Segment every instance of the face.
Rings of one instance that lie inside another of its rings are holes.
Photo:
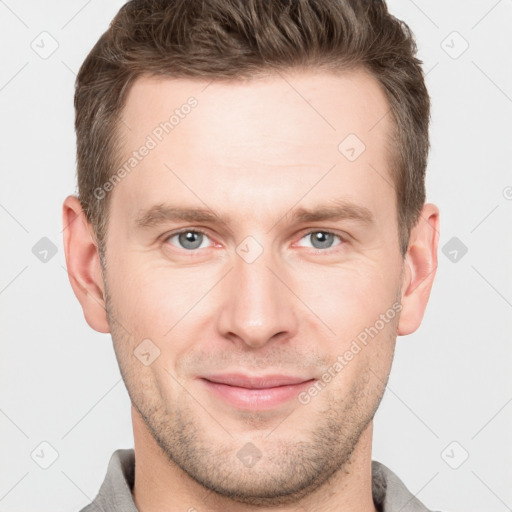
[[[286,495],[299,496],[321,485],[347,463],[380,403],[392,362],[400,308],[403,260],[399,250],[396,199],[391,177],[387,142],[392,126],[385,97],[375,80],[361,71],[336,75],[316,72],[260,78],[245,82],[209,82],[142,78],[132,86],[123,114],[121,158],[129,169],[112,189],[106,256],[105,281],[109,324],[119,365],[134,407],[168,458],[199,483],[220,494],[247,503],[276,503]],[[160,125],[174,115],[171,125]]]

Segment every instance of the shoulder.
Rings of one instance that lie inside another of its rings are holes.
[[[381,512],[442,512],[440,511],[434,511],[428,508],[414,495],[409,490],[396,474],[382,463],[374,460],[372,462],[372,493],[375,504],[379,507]]]
[[[102,510],[130,512],[137,512],[133,499],[132,492],[134,480],[135,464],[135,458],[134,449],[117,449],[111,456],[104,480],[94,500],[78,512],[98,512],[98,510]]]

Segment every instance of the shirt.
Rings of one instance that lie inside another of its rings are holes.
[[[135,472],[135,456],[134,449],[118,449],[113,453],[109,462],[107,472],[104,480],[95,499],[79,512],[138,512],[132,494]],[[381,512],[433,512],[428,509],[410,492],[399,478],[388,468],[383,464],[377,461],[372,461],[372,491],[373,499],[377,509]]]

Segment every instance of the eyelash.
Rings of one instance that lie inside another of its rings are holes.
[[[311,229],[308,231],[303,233],[300,240],[309,235],[315,233],[321,233],[333,235],[341,240],[339,245],[344,245],[347,241],[345,237],[333,231],[318,229]],[[165,236],[164,241],[165,242],[169,241],[170,239],[179,235],[183,233],[191,232],[195,233],[199,233],[209,238],[210,238],[209,234],[205,231],[201,229],[197,228],[187,228],[170,234]],[[328,249],[322,249],[308,248],[317,254],[322,253],[329,253],[334,252],[338,249],[326,248]],[[191,250],[181,249],[184,251],[192,255],[199,249]]]

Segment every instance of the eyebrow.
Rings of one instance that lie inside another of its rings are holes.
[[[350,202],[344,201],[329,201],[333,204],[310,209],[302,207],[291,210],[281,217],[274,225],[286,218],[290,222],[302,223],[323,221],[352,220],[368,225],[374,223],[374,215],[369,208]],[[206,208],[186,208],[162,204],[158,204],[140,211],[135,221],[137,227],[143,229],[158,226],[167,222],[181,221],[195,223],[230,223],[230,217],[221,218],[212,211]]]

